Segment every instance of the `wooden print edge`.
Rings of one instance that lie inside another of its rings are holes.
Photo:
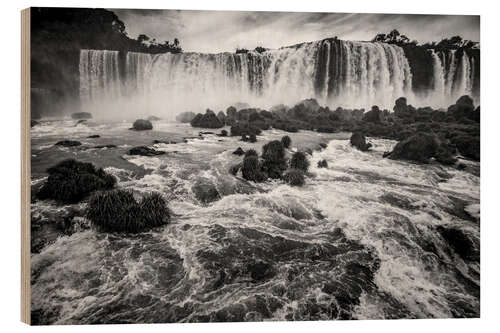
[[[30,78],[30,17],[31,19],[30,7],[21,11],[21,111],[21,321],[27,324],[31,324],[31,296],[30,273],[30,204],[31,201],[30,172],[31,143],[30,132],[31,113],[30,108],[31,89]]]

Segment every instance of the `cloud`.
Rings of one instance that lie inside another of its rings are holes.
[[[370,40],[378,33],[385,33],[396,28],[411,39],[415,39],[421,42],[438,41],[443,38],[458,35],[464,38],[479,41],[479,16],[437,15],[380,14],[271,12],[211,11],[172,10],[148,10],[112,9],[126,25],[128,34],[133,38],[142,33],[161,41],[179,39],[184,51],[214,52],[234,51],[237,46],[252,49],[258,46],[273,48],[336,36],[342,39],[353,40]]]

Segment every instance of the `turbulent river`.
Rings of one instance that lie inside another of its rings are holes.
[[[479,317],[479,258],[465,260],[458,256],[437,230],[439,226],[456,228],[467,234],[479,252],[479,177],[463,171],[434,165],[419,165],[382,158],[383,152],[391,149],[396,142],[371,138],[372,152],[360,152],[349,145],[349,133],[325,134],[303,131],[292,135],[292,150],[317,147],[321,141],[329,145],[324,149],[315,149],[310,157],[311,168],[304,187],[293,188],[278,181],[255,185],[230,175],[227,169],[243,159],[231,153],[238,147],[261,149],[263,144],[286,134],[277,130],[264,131],[256,144],[241,142],[236,138],[211,135],[198,136],[199,131],[185,124],[155,122],[153,131],[139,132],[129,131],[130,123],[92,123],[75,125],[75,121],[43,121],[32,129],[32,184],[43,182],[46,168],[65,158],[91,162],[117,177],[119,188],[132,190],[137,197],[149,191],[160,191],[168,200],[174,216],[167,226],[136,235],[112,234],[86,229],[60,237],[37,253],[32,254],[32,316],[34,323],[74,324],[79,323],[174,322],[409,318]],[[215,184],[222,199],[207,205],[198,202],[192,191],[193,184],[201,179]],[[72,208],[38,200],[31,207],[33,217],[47,222],[59,211]],[[138,145],[152,146],[153,139],[172,140],[177,144],[157,144],[153,146],[168,153],[157,157],[127,156],[127,150]],[[59,139],[79,139],[83,146],[68,148],[53,146]],[[320,159],[327,159],[328,169],[318,169],[316,165]],[[92,147],[114,143],[117,148],[101,149]],[[89,139],[90,134],[99,134],[101,138]]]

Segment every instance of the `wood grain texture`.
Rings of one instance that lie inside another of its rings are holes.
[[[30,174],[31,147],[30,130],[31,126],[30,107],[30,33],[30,8],[21,11],[21,67],[21,109],[21,175],[21,277],[21,321],[27,324],[31,324],[30,307],[31,303],[30,276],[30,206],[31,199]]]

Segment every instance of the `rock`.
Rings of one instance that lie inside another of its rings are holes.
[[[106,145],[98,145],[93,147],[93,148],[100,149],[106,148],[107,149],[116,148],[117,146],[113,144],[110,144]]]
[[[371,110],[364,114],[364,115],[362,120],[365,122],[380,123],[382,120],[382,111],[377,107],[379,106],[372,106]]]
[[[149,121],[157,121],[161,120],[161,118],[153,115],[150,116],[146,119]]]
[[[137,146],[139,147],[135,147],[129,150],[128,154],[131,155],[149,156],[153,156],[162,155],[166,153],[167,152],[162,151],[158,151],[154,149],[144,146]]]
[[[238,155],[240,156],[245,154],[245,151],[240,147],[239,147],[231,154]]]
[[[247,270],[252,278],[253,282],[259,282],[273,277],[276,273],[271,264],[265,262],[259,261],[258,262],[249,264],[247,266]]]
[[[80,124],[84,124],[88,121],[85,119],[80,119],[82,120],[78,120],[75,124],[75,127],[79,125]]]
[[[90,119],[92,118],[92,114],[88,112],[79,112],[71,114],[71,118],[74,119]]]
[[[33,127],[40,124],[39,122],[35,120],[31,120],[31,127]]]
[[[287,162],[285,153],[285,149],[281,141],[275,140],[269,142],[263,146],[262,156],[263,160],[262,167],[262,171],[266,173],[270,178],[277,179],[281,178],[282,174],[287,168]]]
[[[100,138],[100,135],[89,135],[91,136],[87,136],[87,138]]]
[[[438,231],[445,240],[454,250],[462,259],[469,260],[479,260],[479,255],[478,251],[474,249],[474,245],[470,238],[461,230],[456,228],[450,228],[439,226],[437,228]]]
[[[284,147],[284,148],[289,149],[292,141],[291,138],[287,135],[286,135],[282,137],[281,141]]]
[[[207,109],[205,114],[199,114],[194,117],[191,122],[191,126],[193,127],[208,128],[220,128],[224,126],[224,124],[217,117],[214,112],[208,109]]]
[[[189,111],[187,112],[183,112],[177,115],[175,119],[176,119],[176,121],[183,123],[189,123],[193,120],[196,115],[194,112]]]
[[[366,139],[364,135],[362,133],[358,132],[354,132],[351,137],[350,140],[351,145],[357,148],[358,150],[363,151],[368,151],[370,147],[371,149],[371,145],[370,143],[366,143]]]
[[[220,199],[220,195],[216,187],[210,180],[202,178],[193,185],[192,190],[195,195],[196,199],[203,203],[203,204],[207,204],[215,201]]]
[[[258,157],[254,155],[249,155],[244,158],[242,167],[241,169],[243,178],[250,181],[259,182],[265,181],[267,177],[262,173],[261,168]]]
[[[241,136],[245,135],[248,136],[253,134],[255,135],[259,135],[262,131],[258,128],[257,128],[246,122],[236,122],[230,127],[231,136]]]
[[[59,141],[54,145],[58,146],[69,147],[80,146],[81,144],[81,142],[72,140],[61,140],[63,141]]]
[[[159,140],[155,139],[154,141],[153,139],[153,144],[174,144],[178,143],[176,141],[164,140]]]
[[[221,130],[220,134],[218,134],[218,136],[223,137],[227,137],[228,135],[228,134],[227,130]]]
[[[131,129],[138,131],[146,130],[150,130],[153,129],[152,123],[149,120],[139,119],[133,123],[133,127]]]
[[[318,168],[328,168],[328,164],[326,160],[324,159],[317,162],[319,163],[317,164]]]
[[[391,159],[398,159],[413,161],[423,163],[428,163],[430,158],[435,157],[450,155],[451,153],[446,145],[437,138],[434,134],[424,133],[420,132],[400,142],[394,147],[393,151],[385,156]]]
[[[304,153],[299,151],[294,153],[290,161],[290,167],[293,169],[298,169],[307,172],[308,169],[310,164],[309,161]]]
[[[226,116],[223,111],[219,111],[219,114],[218,112],[217,117],[222,124],[225,125],[226,121]]]
[[[473,101],[468,95],[464,95],[459,98],[454,105],[449,106],[447,113],[452,116],[456,120],[462,120],[463,118],[475,121],[479,121],[480,117],[479,110],[475,111]]]
[[[452,144],[456,146],[457,150],[465,157],[478,161],[480,160],[480,136],[470,136],[465,134],[463,135],[459,135],[451,138],[450,140]]]

